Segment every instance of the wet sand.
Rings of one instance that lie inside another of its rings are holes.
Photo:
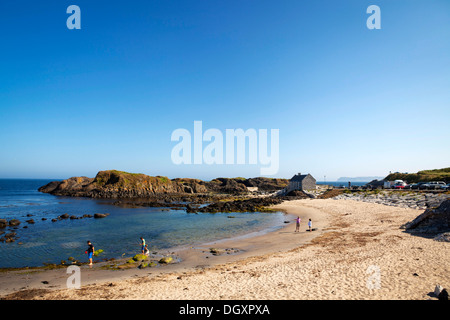
[[[91,269],[85,265],[81,269],[81,289],[66,289],[66,269],[51,270],[34,273],[16,272],[5,272],[0,275],[1,288],[0,295],[8,299],[42,299],[46,300],[65,299],[222,299],[383,299],[435,299],[432,293],[437,283],[448,289],[450,285],[450,244],[409,234],[400,229],[401,225],[419,215],[423,211],[345,200],[306,200],[287,201],[273,208],[289,213],[285,219],[291,222],[282,229],[262,235],[227,240],[203,245],[199,247],[178,249],[174,254],[183,262],[159,267],[118,271],[102,270],[99,263]],[[239,253],[214,256],[208,251],[210,247],[239,249]],[[295,233],[294,217],[298,215],[302,218],[301,233]],[[315,232],[306,232],[306,222],[311,217]]]

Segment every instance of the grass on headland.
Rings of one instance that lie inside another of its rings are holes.
[[[384,180],[388,181],[402,180],[410,184],[419,182],[442,181],[449,183],[450,181],[450,167],[446,168],[430,170],[423,170],[416,173],[395,173],[388,175]]]

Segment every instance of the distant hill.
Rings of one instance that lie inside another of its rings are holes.
[[[384,178],[385,181],[403,180],[408,183],[414,183],[424,181],[424,182],[433,181],[443,181],[449,184],[450,180],[450,167],[446,168],[430,170],[423,170],[416,173],[395,173],[391,174]]]
[[[372,176],[369,176],[365,177],[341,177],[336,181],[343,182],[369,182],[375,180],[382,180],[383,178],[384,177]]]

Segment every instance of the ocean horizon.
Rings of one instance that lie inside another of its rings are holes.
[[[335,187],[348,187],[348,182],[340,181],[316,181],[316,184],[321,185],[331,185]],[[359,181],[357,182],[351,182],[351,186],[363,186],[370,182],[370,181],[365,182]]]

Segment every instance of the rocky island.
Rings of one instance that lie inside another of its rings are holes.
[[[114,170],[99,171],[95,178],[81,177],[74,177],[60,181],[54,181],[37,189],[41,192],[48,193],[55,195],[80,197],[101,198],[144,198],[153,197],[157,195],[172,194],[206,194],[210,193],[223,194],[246,194],[252,190],[256,190],[264,192],[274,192],[283,188],[288,185],[288,179],[280,179],[259,177],[257,178],[217,178],[210,181],[205,181],[198,179],[182,178],[170,179],[164,176],[150,176],[138,173],[131,173]]]

